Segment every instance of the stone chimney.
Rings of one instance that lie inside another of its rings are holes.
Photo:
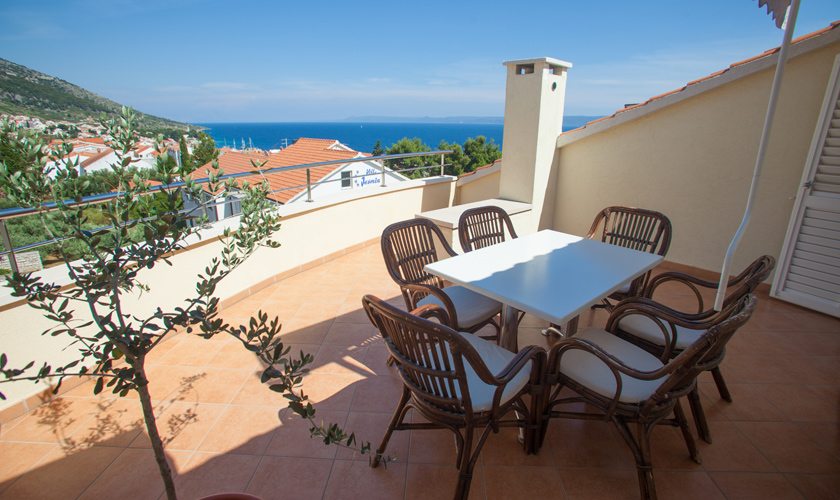
[[[503,62],[507,69],[502,167],[500,185],[500,198],[532,204],[532,225],[525,233],[550,227],[553,219],[553,206],[545,206],[546,196],[553,200],[554,184],[556,180],[556,172],[553,168],[556,162],[556,141],[562,130],[567,71],[573,64],[550,58],[539,58]]]

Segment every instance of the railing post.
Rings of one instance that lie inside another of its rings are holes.
[[[8,256],[11,269],[14,274],[19,272],[14,251],[14,247],[12,246],[5,222],[4,220],[0,220],[0,237],[2,237],[3,242],[4,246],[8,253]]]
[[[381,172],[382,178],[381,187],[386,187],[386,183],[385,166],[385,162],[383,159],[381,162]]]
[[[445,154],[441,153],[440,164],[440,176],[444,176],[444,155]]]
[[[307,191],[307,197],[306,202],[312,202],[311,191],[310,170],[311,169],[306,169]]]

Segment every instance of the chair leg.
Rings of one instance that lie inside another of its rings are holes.
[[[403,386],[403,390],[400,401],[396,409],[378,449],[371,463],[371,468],[377,467],[380,462],[380,459],[385,452],[390,438],[393,432],[400,424],[405,415],[405,408],[410,396],[410,392],[407,387]]]
[[[700,398],[699,393],[699,389],[697,385],[691,391],[687,396],[689,401],[690,408],[693,416],[699,437],[711,445],[712,439]]]
[[[711,371],[713,377],[721,398],[728,402],[732,403],[732,398],[725,381],[723,378],[722,373],[719,367],[714,367]]]
[[[473,450],[474,428],[467,426],[464,430],[463,442],[459,443],[461,447],[458,454],[458,469],[459,467],[458,480],[454,496],[454,500],[468,500],[475,463],[492,428],[489,424],[483,431]]]
[[[643,500],[657,500],[651,460],[650,445],[650,433],[655,423],[638,422],[638,441],[632,434],[625,421],[619,418],[613,417],[612,419],[618,429],[619,433],[628,445],[635,458],[640,489],[640,498]]]
[[[692,434],[687,422],[686,417],[679,400],[678,400],[674,408],[674,412],[675,418],[682,432],[685,441],[687,445],[690,456],[696,463],[701,464],[701,458]]]

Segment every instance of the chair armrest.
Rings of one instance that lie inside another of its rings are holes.
[[[421,284],[412,284],[410,283],[401,285],[402,291],[407,296],[409,303],[409,309],[413,310],[418,308],[418,301],[423,299],[428,295],[432,295],[439,299],[444,306],[448,319],[448,326],[457,330],[458,326],[457,312],[453,302],[443,290],[433,285]]]
[[[411,314],[425,319],[435,318],[442,324],[451,328],[450,317],[446,310],[442,307],[436,304],[427,304],[410,311]]]
[[[679,283],[691,290],[697,300],[698,308],[696,312],[685,312],[688,314],[700,315],[707,311],[700,289],[716,289],[719,283],[713,283],[688,274],[674,271],[657,275],[651,278],[641,296],[653,299],[656,289],[660,286],[666,283]]]

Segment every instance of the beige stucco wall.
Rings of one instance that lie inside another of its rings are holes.
[[[673,222],[674,236],[667,260],[700,268],[719,271],[725,252],[742,218],[752,176],[775,67],[718,87],[636,119],[561,147],[556,165],[557,193],[554,206],[554,229],[581,235],[586,233],[596,213],[605,206],[621,205],[647,208],[663,212]],[[789,60],[751,223],[738,249],[732,269],[739,270],[761,254],[779,255],[835,55],[840,51],[840,42]]]
[[[451,206],[454,199],[455,178],[408,181],[384,188],[374,187],[356,190],[354,194],[281,207],[282,225],[274,239],[282,245],[278,248],[261,248],[246,262],[219,284],[216,294],[223,302],[272,283],[274,276],[377,238],[388,224],[415,217],[419,212]],[[141,273],[140,279],[152,289],[138,296],[127,297],[124,302],[125,310],[142,317],[150,316],[158,306],[168,311],[182,304],[183,297],[193,296],[198,273],[202,273],[212,258],[220,255],[222,244],[217,241],[177,254],[171,258],[172,267],[162,264]],[[8,355],[10,366],[19,367],[34,359],[37,367],[47,359],[56,367],[77,359],[77,351],[74,347],[64,350],[68,343],[68,337],[41,336],[41,332],[56,325],[43,318],[42,313],[24,305],[0,311],[0,351]],[[0,411],[42,391],[49,384],[27,382],[3,383],[0,389],[8,398],[0,401]],[[90,317],[84,308],[79,308],[77,318],[86,322]]]
[[[463,178],[471,180],[469,182],[459,183],[456,192],[455,205],[462,205],[484,200],[499,198],[501,171],[497,171],[492,173],[479,176],[480,171],[471,176]],[[476,179],[470,179],[474,175]]]

